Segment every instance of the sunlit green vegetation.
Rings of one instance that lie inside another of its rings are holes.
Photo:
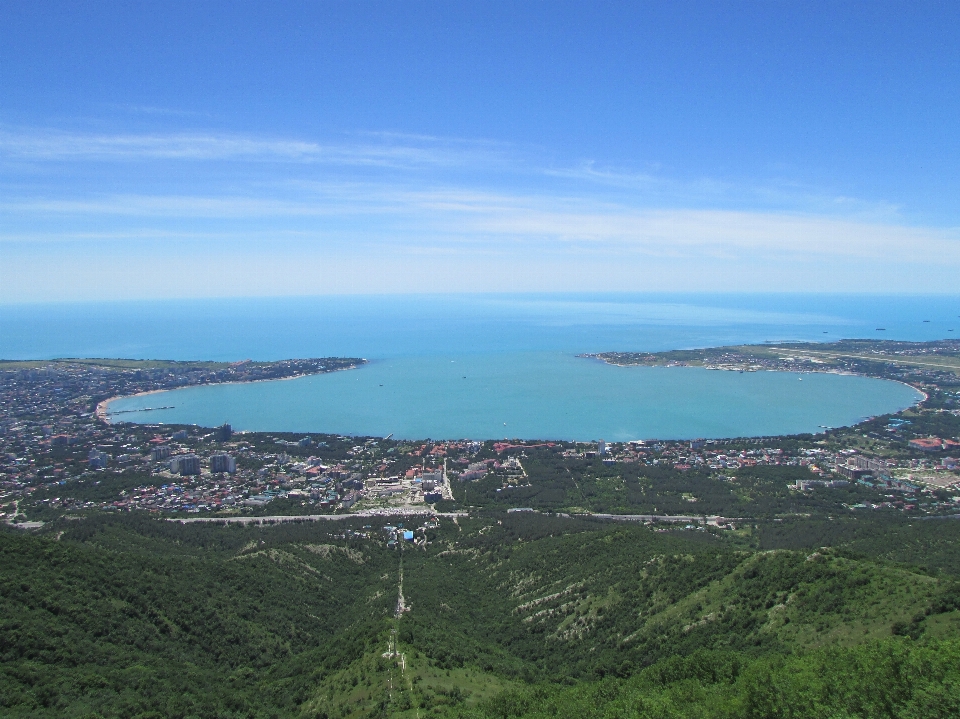
[[[823,488],[814,493],[799,493],[788,488],[798,479],[811,479],[809,469],[798,466],[756,466],[720,473],[706,469],[681,471],[668,466],[650,466],[638,463],[619,463],[608,465],[597,459],[567,459],[550,450],[529,450],[523,465],[529,477],[527,486],[504,488],[501,478],[492,473],[477,481],[454,485],[455,498],[463,505],[490,508],[527,507],[554,512],[587,511],[605,513],[691,515],[718,515],[728,517],[771,518],[786,514],[837,512],[849,513],[846,506],[865,501],[883,501],[881,491],[854,484],[838,488]]]
[[[271,526],[184,525],[135,514],[66,519],[48,523],[40,533],[0,532],[0,714],[17,717],[278,717],[457,716],[471,717],[608,716],[855,716],[914,717],[955,716],[960,662],[960,583],[956,580],[952,523],[834,525],[831,520],[770,523],[744,534],[657,529],[581,518],[489,512],[416,533],[430,542],[389,549],[381,524],[362,519]],[[930,551],[941,558],[930,566],[916,567],[916,557]],[[406,611],[395,615],[401,567]]]

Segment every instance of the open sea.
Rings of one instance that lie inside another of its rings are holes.
[[[917,391],[896,382],[827,374],[739,373],[687,368],[622,368],[575,356],[580,353],[610,350],[653,351],[772,341],[833,341],[841,338],[936,339],[960,336],[960,296],[569,294],[534,295],[410,295],[13,305],[0,306],[0,359],[100,357],[227,360],[336,356],[365,357],[371,362],[360,369],[286,381],[188,388],[164,394],[121,399],[111,404],[112,411],[173,404],[174,409],[120,415],[125,421],[212,424],[230,422],[236,429],[336,433],[409,438],[531,438],[623,441],[628,439],[751,436],[816,431],[907,407],[919,399]]]

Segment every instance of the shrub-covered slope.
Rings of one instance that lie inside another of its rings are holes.
[[[102,516],[50,524],[39,534],[0,531],[0,715],[26,717],[332,717],[457,715],[497,716],[607,716],[750,716],[881,716],[913,717],[954,701],[960,592],[953,575],[865,558],[836,548],[753,550],[701,532],[669,532],[571,518],[507,514],[442,521],[439,528],[418,532],[419,543],[389,549],[379,526],[365,527],[357,520],[258,527],[182,525],[139,516]],[[871,681],[884,683],[874,705],[859,695]]]

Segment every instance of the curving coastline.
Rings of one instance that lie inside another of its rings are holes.
[[[789,374],[760,372],[735,380],[730,372],[662,373],[655,377],[587,363],[571,355],[476,355],[458,358],[455,365],[446,357],[413,357],[372,364],[361,374],[342,375],[304,385],[263,384],[240,391],[209,390],[175,394],[160,400],[143,398],[109,406],[113,409],[140,409],[157,404],[176,405],[171,411],[113,416],[112,422],[195,424],[214,427],[228,417],[234,427],[255,431],[324,432],[346,435],[486,439],[520,438],[579,439],[603,438],[612,441],[653,438],[756,436],[814,431],[819,425],[846,426],[867,417],[906,409],[918,401],[918,392],[901,384],[882,383],[886,388],[859,384],[856,377],[801,381]]]
[[[645,361],[641,362],[619,361],[605,356],[614,354],[619,355],[628,353],[590,353],[576,356],[583,358],[592,359],[613,366],[627,368],[631,367],[698,368],[713,371],[723,371],[744,373],[765,372],[788,372],[800,374],[827,374],[865,377],[898,383],[917,392],[921,396],[911,406],[917,406],[929,400],[930,396],[921,383],[890,376],[886,373],[857,371],[846,369],[822,367],[746,367],[715,365],[696,362],[671,360],[667,361]]]
[[[289,373],[278,376],[255,376],[248,379],[239,379],[229,376],[221,379],[216,377],[207,379],[199,383],[185,383],[171,387],[156,387],[135,392],[128,392],[110,397],[97,403],[94,413],[97,419],[106,424],[110,424],[110,404],[118,400],[139,397],[193,387],[234,384],[252,384],[258,382],[273,382],[353,369],[368,363],[368,359],[361,357],[328,357],[320,359],[293,359],[253,364],[257,368],[279,369]],[[240,363],[218,363],[232,368],[252,363],[248,361]],[[192,368],[196,363],[176,363]]]

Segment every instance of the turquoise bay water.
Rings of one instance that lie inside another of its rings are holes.
[[[192,423],[211,427],[227,421],[240,430],[320,432],[405,438],[528,438],[624,441],[635,439],[752,436],[821,431],[820,425],[837,426],[853,424],[867,417],[908,407],[921,397],[917,391],[898,383],[853,376],[767,372],[743,373],[687,368],[618,367],[560,352],[524,352],[516,353],[409,356],[374,361],[358,369],[292,380],[186,388],[164,393],[119,399],[110,404],[111,411],[173,405],[172,409],[116,415],[117,420],[151,423]]]
[[[911,405],[917,394],[904,385],[854,377],[765,373],[743,374],[685,368],[617,368],[574,357],[581,352],[656,351],[772,341],[832,341],[842,338],[925,340],[960,337],[960,296],[875,296],[855,295],[582,293],[255,298],[0,306],[0,359],[103,357],[225,361],[337,356],[367,357],[372,363],[356,371],[283,382],[185,389],[171,394],[120,400],[114,410],[173,404],[174,410],[117,415],[117,419],[142,422],[179,422],[212,425],[228,421],[240,429],[314,431],[402,437],[619,439],[769,435],[839,426]]]

